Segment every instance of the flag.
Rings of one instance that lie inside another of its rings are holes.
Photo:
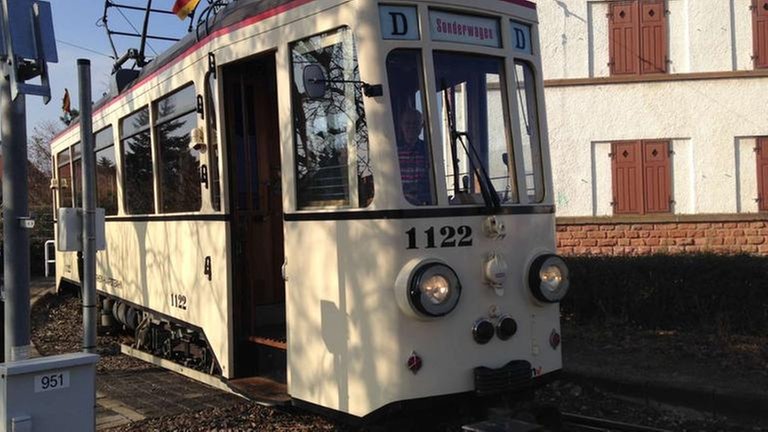
[[[71,103],[70,96],[67,89],[65,87],[65,91],[62,102],[62,109],[64,113],[64,114],[71,115]]]
[[[172,12],[178,16],[182,20],[186,19],[194,10],[197,6],[200,0],[176,0],[172,10]]]

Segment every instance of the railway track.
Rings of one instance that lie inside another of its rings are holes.
[[[615,431],[620,432],[671,432],[669,430],[616,421],[570,413],[561,413],[561,417],[563,426],[563,430],[570,432],[594,431],[595,432],[611,432]]]
[[[477,423],[463,426],[463,430],[469,432],[587,432],[672,432],[668,430],[606,419],[570,413],[559,413],[560,422],[554,421],[562,426],[558,428],[549,428],[541,425],[510,418],[498,418]]]

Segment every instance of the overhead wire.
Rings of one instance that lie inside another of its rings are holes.
[[[95,54],[112,59],[114,59],[114,57],[95,50],[82,46],[69,42],[61,40],[62,39],[56,39],[56,42],[62,44],[66,45]]]
[[[119,13],[129,25],[137,34],[141,35],[142,33],[137,29],[123,12],[120,8],[116,8]],[[155,55],[156,56],[158,55],[157,51],[152,47],[148,40],[145,42],[150,49]]]

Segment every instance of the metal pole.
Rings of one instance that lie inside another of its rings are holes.
[[[83,246],[84,272],[82,276],[83,289],[82,298],[84,335],[83,340],[83,352],[96,353],[97,320],[95,276],[96,263],[95,218],[96,199],[95,192],[95,163],[94,142],[91,117],[92,111],[90,60],[86,59],[77,59],[80,107],[80,117],[79,122],[82,147],[83,223],[83,235],[82,242]]]
[[[148,0],[146,10],[141,37],[139,56],[139,59],[137,59],[137,65],[141,67],[146,64],[145,59],[145,50],[147,35],[148,26],[151,12],[151,8],[152,0]],[[139,64],[140,61],[143,64]]]
[[[2,127],[2,150],[4,169],[2,186],[3,190],[4,266],[5,302],[4,306],[5,314],[5,360],[10,362],[29,358],[30,332],[30,294],[29,290],[30,268],[29,234],[27,228],[21,224],[29,219],[28,206],[27,148],[25,102],[25,96],[20,93],[15,100],[11,100],[10,78],[1,72],[2,78],[2,87],[0,91],[0,123]]]

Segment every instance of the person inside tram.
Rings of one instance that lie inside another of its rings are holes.
[[[423,126],[423,116],[419,110],[409,107],[402,112],[399,119],[398,137],[397,141],[399,162],[404,195],[409,202],[416,205],[428,205],[432,203],[430,187],[430,156],[425,142],[421,137]]]

